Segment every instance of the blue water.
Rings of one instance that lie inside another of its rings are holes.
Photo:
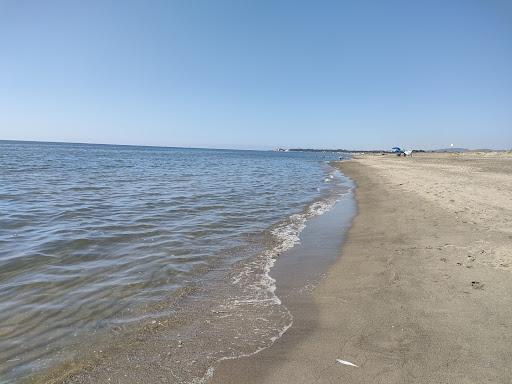
[[[265,244],[254,245],[255,239],[265,239],[265,234],[285,224],[278,240],[284,244],[296,236],[300,226],[289,226],[289,218],[306,210],[309,205],[330,199],[337,183],[327,162],[340,156],[332,153],[314,153],[219,150],[0,141],[0,378],[14,381],[49,367],[57,360],[58,353],[72,338],[115,323],[135,323],[156,310],[151,305],[167,300],[172,293],[185,287],[223,263],[242,260],[252,254],[247,249],[265,250]]]

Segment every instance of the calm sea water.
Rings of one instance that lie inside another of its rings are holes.
[[[340,156],[326,153],[288,153],[71,144],[0,142],[0,382],[12,382],[49,367],[65,357],[61,355],[72,340],[100,329],[139,322],[151,316],[171,314],[173,306],[158,305],[195,282],[202,281],[210,271],[238,263],[238,271],[231,276],[231,284],[240,284],[237,292],[245,298],[271,294],[272,283],[267,273],[271,263],[268,255],[292,246],[307,217],[323,212],[338,195],[342,183],[327,162]],[[253,259],[258,253],[266,257]]]

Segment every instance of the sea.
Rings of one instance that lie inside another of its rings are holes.
[[[42,377],[48,372],[110,358],[107,351],[133,348],[133,340],[150,339],[156,351],[161,348],[155,340],[163,340],[175,350],[171,356],[177,360],[185,343],[188,357],[194,356],[192,367],[182,366],[173,373],[177,382],[199,382],[209,375],[218,360],[252,354],[272,344],[291,326],[293,318],[276,292],[276,281],[272,276],[272,267],[282,254],[300,244],[302,231],[310,221],[332,210],[338,202],[351,198],[351,182],[331,164],[347,155],[331,152],[285,152],[0,141],[0,384],[17,383]]]

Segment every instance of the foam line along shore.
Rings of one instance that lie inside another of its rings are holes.
[[[275,256],[294,246],[307,220],[329,209],[346,189],[343,178],[327,163],[337,156],[330,154],[287,153],[71,144],[1,142],[0,202],[2,206],[0,269],[2,299],[0,321],[2,335],[0,353],[2,381],[10,383],[48,373],[53,379],[86,366],[98,366],[110,356],[120,362],[119,351],[139,351],[141,356],[148,356],[146,347],[155,339],[162,340],[158,357],[176,349],[183,357],[173,355],[163,366],[179,379],[201,376],[212,363],[222,357],[250,353],[277,339],[290,322],[289,314],[274,293],[274,281],[268,273]]]
[[[357,184],[358,211],[337,259],[311,296],[297,295],[285,303],[294,317],[294,324],[277,343],[255,356],[221,363],[209,383],[254,383],[339,382],[362,383],[374,382],[399,383],[412,381],[420,383],[443,382],[482,382],[509,383],[512,376],[511,329],[512,288],[510,248],[512,201],[506,191],[512,190],[512,157],[505,153],[483,154],[424,154],[408,159],[386,156],[365,156],[341,163],[339,168]]]

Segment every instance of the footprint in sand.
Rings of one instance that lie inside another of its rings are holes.
[[[483,290],[484,284],[478,281],[472,281],[471,284],[474,289],[476,289]]]

